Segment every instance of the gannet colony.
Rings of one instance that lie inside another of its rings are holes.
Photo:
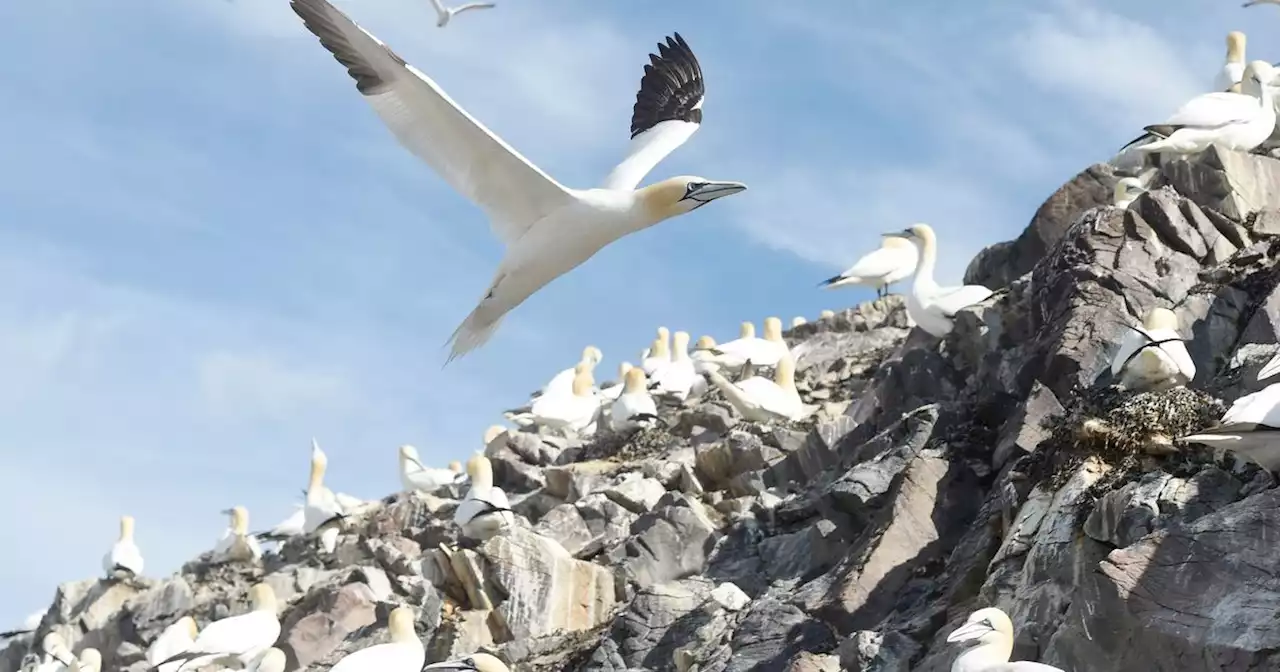
[[[123,515],[99,577],[60,585],[49,608],[7,632],[0,670],[334,671],[365,672],[580,670],[1078,672],[1280,670],[1280,383],[1266,384],[1280,372],[1280,161],[1275,158],[1277,70],[1265,60],[1246,60],[1246,35],[1231,31],[1222,69],[1205,75],[1205,91],[1052,194],[1019,239],[990,246],[971,262],[963,286],[939,286],[933,271],[948,234],[925,223],[886,223],[881,245],[819,287],[874,287],[876,300],[818,317],[748,321],[728,340],[661,327],[634,360],[607,365],[617,379],[596,384],[606,353],[588,344],[522,406],[507,410],[464,464],[426,465],[412,445],[398,447],[400,491],[370,502],[329,489],[327,456],[313,438],[305,498],[285,522],[255,529],[245,506],[227,508],[228,526],[204,554],[168,577],[146,573],[147,518]],[[741,182],[682,175],[639,186],[662,159],[693,136],[703,121],[705,77],[692,45],[677,32],[665,38],[644,68],[630,123],[631,150],[597,187],[567,187],[542,171],[464,110],[429,77],[325,0],[290,0],[293,10],[401,144],[484,212],[507,251],[482,298],[453,335],[450,359],[472,353],[494,337],[504,316],[546,285],[626,235],[747,190]],[[447,7],[433,0],[442,29],[458,14],[494,3]]]

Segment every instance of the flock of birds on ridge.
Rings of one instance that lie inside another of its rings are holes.
[[[450,361],[486,343],[508,311],[618,238],[747,189],[744,184],[680,175],[636,190],[637,185],[660,160],[691,137],[701,124],[704,83],[700,64],[678,32],[649,57],[633,111],[630,152],[597,189],[572,189],[558,184],[462,109],[432,80],[324,0],[290,0],[293,10],[354,80],[359,91],[401,143],[432,167],[445,181],[484,210],[508,250],[484,298],[453,335]],[[622,362],[617,382],[597,389],[593,371],[604,355],[589,345],[576,365],[557,373],[524,408],[506,412],[506,419],[520,427],[588,436],[602,428],[621,433],[659,422],[658,403],[682,403],[716,387],[745,419],[756,422],[799,421],[817,410],[803,403],[794,383],[795,363],[804,353],[785,345],[780,318],[768,317],[760,339],[745,321],[738,338],[721,344],[704,335],[689,349],[689,333],[661,328],[637,366]],[[1226,60],[1212,92],[1197,96],[1121,150],[1187,156],[1212,146],[1249,152],[1263,144],[1276,128],[1275,67],[1264,61],[1244,62],[1244,33],[1228,34]],[[177,619],[150,644],[146,657],[153,670],[179,672],[213,664],[262,672],[284,672],[287,657],[274,645],[280,634],[276,597],[268,584],[258,583],[249,590],[252,611],[213,622],[200,631],[191,615]],[[890,285],[915,275],[906,303],[910,320],[936,338],[948,335],[958,312],[994,294],[980,285],[941,287],[932,279],[938,246],[931,226],[917,224],[883,236],[881,247],[821,285],[831,288],[862,284],[885,294]],[[304,502],[289,519],[267,532],[250,533],[245,507],[229,508],[230,525],[212,551],[215,562],[257,562],[262,556],[261,542],[314,534],[320,550],[332,554],[344,522],[371,504],[329,489],[322,483],[328,459],[313,440],[310,477]],[[462,537],[483,541],[515,523],[507,496],[493,481],[492,464],[481,452],[446,469],[426,468],[411,445],[399,448],[400,475],[405,491],[434,492],[447,485],[470,484],[453,517]],[[1109,369],[1117,385],[1126,390],[1158,391],[1188,384],[1196,374],[1173,310],[1155,307],[1123,337]],[[354,652],[333,666],[334,672],[416,672],[433,669],[507,672],[507,666],[494,656],[478,652],[457,660],[427,664],[411,607],[401,606],[389,613],[389,642]],[[1271,470],[1280,469],[1280,445],[1267,435],[1280,426],[1279,382],[1235,401],[1216,427],[1179,440],[1221,445]],[[975,611],[946,641],[971,644],[955,661],[952,672],[1063,672],[1058,668],[1034,662],[1010,662],[1014,626],[998,607]],[[28,667],[36,672],[100,671],[101,653],[88,647],[75,656],[57,632],[49,632]],[[142,575],[144,562],[134,539],[134,518],[123,516],[118,540],[103,559],[106,581],[133,581]],[[1125,209],[1142,193],[1154,170],[1116,183],[1113,205]],[[496,6],[485,1],[449,8],[434,0],[440,28],[459,12]],[[1279,353],[1258,372],[1259,381],[1280,373]],[[29,618],[24,628],[0,636],[30,633],[44,613]],[[484,435],[486,446],[507,428],[494,425]],[[1253,0],[1243,5],[1278,4],[1280,0]],[[755,375],[755,368],[773,369],[772,377]]]

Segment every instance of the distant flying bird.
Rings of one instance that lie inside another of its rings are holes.
[[[398,140],[437,172],[453,188],[477,204],[489,217],[492,230],[508,248],[484,297],[452,335],[449,362],[487,343],[505,315],[547,284],[574,269],[610,243],[626,235],[696,209],[712,201],[745,190],[745,184],[687,176],[675,177],[635,190],[642,178],[664,157],[687,140],[701,126],[704,80],[697,58],[679,34],[667,39],[646,67],[633,110],[630,152],[599,188],[573,189],[561,184],[528,161],[459,106],[433,80],[409,64],[325,0],[291,0],[291,5],[307,27],[347,70],[357,87]]]
[[[438,18],[437,26],[442,28],[447,25],[451,18],[456,14],[473,9],[492,8],[496,6],[493,2],[474,2],[465,4],[451,8],[446,8],[440,0],[431,0],[432,4],[437,12]]]

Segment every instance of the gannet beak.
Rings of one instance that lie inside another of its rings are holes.
[[[682,200],[691,199],[704,204],[722,197],[738,193],[747,189],[746,185],[738,182],[707,182],[689,191]]]
[[[980,623],[966,623],[951,633],[946,640],[949,643],[954,643],[974,639],[981,636],[991,629]]]
[[[880,234],[883,237],[893,237],[911,239],[915,236],[911,230],[900,230],[902,231],[887,232]]]
[[[230,509],[225,509],[218,512],[224,515],[230,515],[233,513],[233,509],[228,508]]]

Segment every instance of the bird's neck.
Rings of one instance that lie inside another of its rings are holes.
[[[936,260],[936,246],[933,240],[923,240],[917,245],[918,262],[913,285],[917,290],[933,290],[937,285],[933,276]]]
[[[972,647],[966,650],[956,658],[950,672],[980,672],[996,665],[1008,662],[1012,652],[1012,647],[993,642]]]

